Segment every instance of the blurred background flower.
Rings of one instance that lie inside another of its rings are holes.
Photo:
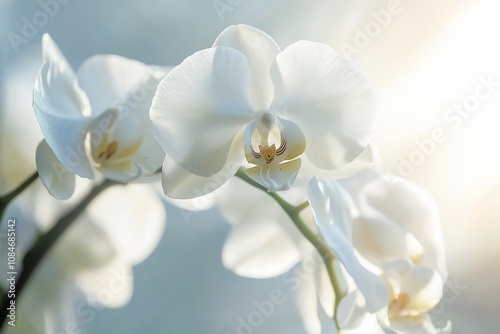
[[[495,333],[500,324],[497,314],[500,297],[497,278],[500,273],[498,241],[500,237],[498,198],[500,194],[500,160],[498,155],[500,90],[500,48],[497,42],[499,2],[493,0],[397,1],[339,1],[335,0],[291,1],[164,0],[123,1],[29,0],[25,1],[5,0],[0,5],[0,27],[2,59],[1,73],[0,154],[0,191],[9,190],[34,171],[35,148],[41,138],[31,104],[31,92],[40,61],[40,41],[42,33],[47,32],[56,40],[72,66],[76,68],[88,57],[100,53],[114,53],[150,64],[175,65],[197,50],[211,46],[214,39],[227,26],[237,23],[250,24],[271,34],[282,48],[300,39],[309,39],[326,43],[341,50],[368,74],[380,97],[380,115],[375,138],[385,170],[412,180],[434,196],[441,211],[449,272],[443,300],[432,314],[441,320],[452,319],[455,333]],[[125,308],[97,311],[95,317],[85,325],[83,333],[237,333],[238,328],[256,309],[254,302],[269,299],[273,291],[281,290],[285,299],[269,317],[263,316],[260,325],[252,328],[253,333],[304,333],[290,288],[281,278],[254,280],[237,277],[223,268],[220,256],[223,243],[230,228],[217,212],[193,213],[167,205],[169,210],[169,226],[159,245],[150,257],[134,270],[136,291]],[[226,3],[225,11],[217,10],[213,3]]]

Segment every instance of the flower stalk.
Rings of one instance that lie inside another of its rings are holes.
[[[60,218],[52,228],[38,239],[26,254],[23,260],[23,268],[16,285],[16,295],[12,299],[5,295],[1,305],[0,314],[0,330],[7,319],[8,311],[7,309],[12,300],[18,299],[27,283],[41,261],[58,239],[74,221],[99,194],[111,186],[119,183],[107,179],[93,188],[91,192],[72,210],[64,216]]]
[[[36,171],[18,187],[10,192],[4,196],[0,197],[0,219],[2,218],[5,211],[9,203],[27,188],[36,180],[37,180],[39,176],[37,171]],[[1,226],[1,221],[0,224]]]
[[[254,181],[243,172],[240,169],[235,175],[251,185],[263,191],[275,200],[279,204],[302,234],[316,249],[321,256],[326,267],[331,284],[335,294],[335,300],[333,312],[335,322],[337,329],[337,333],[340,333],[340,330],[337,319],[337,312],[339,303],[343,294],[334,266],[335,256],[321,238],[311,230],[300,216],[300,212],[308,206],[308,201],[297,206],[292,205],[286,201],[275,192],[269,192],[267,188]]]

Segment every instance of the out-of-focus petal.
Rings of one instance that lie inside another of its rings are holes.
[[[361,191],[360,198],[360,211],[364,212],[369,215],[382,213],[395,224],[399,225],[406,231],[412,234],[421,245],[425,251],[420,263],[426,265],[439,271],[444,280],[446,280],[447,272],[439,213],[436,203],[430,195],[413,183],[397,176],[384,175],[367,184]]]
[[[351,329],[358,328],[363,321],[367,313],[365,309],[366,304],[362,294],[361,294],[359,290],[355,290],[350,292],[340,301],[337,313],[337,318],[339,325],[342,329]]]
[[[36,152],[36,163],[38,172],[40,179],[50,194],[57,199],[61,200],[70,198],[75,189],[75,175],[66,169],[57,158],[48,144],[43,140],[38,146]]]
[[[89,205],[87,211],[90,218],[104,230],[117,250],[118,254],[132,265],[138,264],[148,257],[155,248],[162,236],[166,222],[166,214],[164,206],[157,194],[151,186],[146,184],[130,184],[122,186],[115,186],[107,189]]]
[[[311,178],[315,177],[321,180],[339,180],[355,176],[368,170],[373,164],[372,145],[368,145],[359,156],[352,161],[334,170],[329,170],[321,169],[312,164],[306,155],[301,157],[302,161],[301,169],[296,183],[301,183],[308,182]]]
[[[231,270],[240,276],[256,278],[263,278],[274,277],[284,273],[301,260],[301,255],[300,251],[281,224],[277,222],[277,219],[288,219],[285,215],[278,217],[262,215],[257,212],[255,215],[251,213],[242,221],[237,225],[232,228],[225,242],[222,254],[222,260],[226,268]],[[259,206],[254,210],[259,212]],[[267,210],[263,206],[260,210]]]
[[[410,316],[400,317],[391,320],[390,328],[394,331],[399,334],[450,334],[452,330],[451,322],[448,322],[446,326],[442,328],[436,328],[432,322],[431,317],[427,314],[422,314],[417,316]]]
[[[380,268],[389,262],[408,257],[415,260],[420,260],[425,251],[415,238],[404,230],[401,226],[396,224],[382,214],[371,216],[363,216],[353,221],[353,242],[356,249],[369,261]]]

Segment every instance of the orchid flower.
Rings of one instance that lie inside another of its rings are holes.
[[[73,194],[75,185],[75,175],[93,180],[96,172],[114,181],[127,182],[153,173],[160,168],[164,155],[161,148],[153,137],[148,112],[155,88],[163,75],[142,63],[114,55],[97,55],[86,60],[75,74],[62,53],[49,35],[45,34],[42,39],[43,59],[33,90],[33,107],[45,139],[37,148],[36,161],[40,178],[50,194],[59,199],[67,199]]]
[[[353,198],[358,207],[359,215],[353,222],[353,242],[355,247],[363,257],[376,266],[382,268],[388,263],[404,258],[409,258],[413,263],[423,265],[437,270],[445,281],[447,277],[447,271],[439,213],[436,203],[430,195],[412,182],[396,176],[383,174],[374,175],[361,186],[358,195]]]
[[[354,199],[358,209],[352,220],[352,239],[354,248],[359,252],[358,258],[364,259],[371,271],[389,286],[390,296],[387,305],[376,314],[382,326],[400,333],[426,333],[430,334],[449,333],[451,329],[450,323],[443,329],[435,328],[427,313],[440,301],[443,291],[443,287],[447,274],[438,213],[435,203],[429,195],[412,183],[397,177],[372,173],[360,176],[365,180],[354,187],[350,184],[351,192],[357,194]],[[347,328],[356,328],[367,316],[369,302],[359,285],[349,290],[339,307],[342,311],[343,326]],[[337,193],[336,202],[343,197]],[[357,279],[351,275],[355,283]]]
[[[415,333],[436,334],[446,334],[451,333],[451,325],[449,321],[445,328],[438,329],[434,326],[430,317],[427,313],[438,304],[442,297],[444,283],[442,278],[438,271],[427,266],[419,264],[415,265],[410,259],[402,259],[389,263],[384,269],[383,276],[390,285],[391,293],[391,298],[387,310],[387,315],[382,315],[384,321],[389,328],[397,333],[411,334]]]
[[[351,175],[368,166],[370,158],[369,144],[375,124],[375,95],[363,74],[352,64],[327,45],[309,41],[298,41],[282,51],[271,37],[256,28],[244,25],[236,25],[228,28],[219,35],[212,48],[199,51],[188,57],[165,77],[158,86],[150,112],[155,136],[167,154],[163,167],[163,188],[168,197],[189,198],[206,194],[221,186],[244,164],[247,175],[272,191],[285,190],[291,187],[299,174],[307,178],[318,175],[334,178]]]
[[[38,267],[16,304],[16,327],[6,326],[7,333],[59,333],[68,331],[68,326],[79,328],[83,321],[92,320],[96,315],[96,310],[105,307],[117,308],[127,304],[131,298],[133,290],[133,278],[132,267],[145,260],[155,248],[162,236],[166,220],[165,209],[155,190],[148,184],[129,184],[109,188],[93,201],[71,227],[61,237]],[[85,180],[79,180],[77,190],[71,199],[66,201],[58,201],[47,194],[43,186],[37,182],[26,192],[9,205],[5,217],[16,217],[18,242],[16,252],[19,273],[23,257],[30,248],[39,233],[49,230],[57,219],[77,204],[85,192],[81,192],[89,182]],[[1,252],[3,266],[7,263],[6,252]],[[6,280],[2,278],[2,285],[6,284]],[[9,270],[2,270],[3,276]]]
[[[299,309],[303,324],[307,333],[315,334],[321,332],[321,322],[318,316],[318,298],[324,310],[329,316],[333,316],[333,308],[335,298],[328,275],[322,260],[318,253],[301,234],[284,211],[276,202],[268,200],[261,191],[238,179],[231,179],[218,193],[217,199],[218,207],[225,218],[233,226],[225,241],[222,253],[222,261],[225,267],[242,277],[265,278],[283,275],[283,282],[294,291],[297,308]],[[300,204],[307,200],[307,190],[302,187],[295,187],[279,194],[291,204],[296,205]],[[374,333],[383,333],[375,319],[366,319],[360,326],[344,332],[349,333],[361,333],[368,328]],[[311,230],[315,230],[313,212],[309,206],[301,212],[301,216]],[[378,284],[383,285],[383,281]]]

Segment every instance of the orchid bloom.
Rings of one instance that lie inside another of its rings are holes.
[[[447,277],[447,271],[439,212],[438,208],[434,200],[429,194],[413,183],[400,177],[384,174],[374,175],[360,187],[358,195],[352,198],[357,204],[359,215],[353,220],[353,240],[354,246],[362,256],[377,267],[382,268],[388,263],[404,258],[410,259],[413,263],[424,265],[437,270],[445,281]]]
[[[68,323],[74,323],[71,327],[79,327],[84,322],[91,321],[96,315],[96,310],[105,307],[113,308],[125,306],[130,300],[133,292],[134,282],[132,267],[145,260],[152,252],[161,239],[166,221],[165,208],[156,191],[149,184],[130,184],[108,188],[93,201],[75,222],[72,227],[65,232],[40,264],[16,304],[16,327],[6,326],[6,333],[60,333],[68,331]],[[18,240],[16,252],[19,273],[23,257],[41,232],[45,232],[52,227],[54,222],[79,202],[82,198],[89,182],[85,180],[78,180],[78,186],[74,196],[68,201],[59,201],[48,195],[42,185],[37,182],[26,192],[9,205],[4,217],[15,217]],[[2,268],[7,264],[7,252],[1,252]],[[2,285],[5,289],[6,281],[4,277],[8,271],[2,270]],[[1,236],[8,235],[3,230]],[[6,228],[4,223],[2,229]]]
[[[443,329],[435,328],[427,313],[440,301],[443,291],[444,281],[447,275],[438,212],[435,204],[431,197],[415,185],[403,179],[387,175],[378,175],[374,172],[361,176],[365,182],[359,182],[358,187],[350,187],[351,192],[356,194],[353,201],[357,204],[357,213],[351,218],[352,230],[352,245],[359,253],[358,258],[362,258],[373,273],[389,287],[390,296],[384,308],[377,312],[381,325],[399,333],[426,333],[430,334],[449,333],[451,329],[450,323]],[[340,303],[343,324],[344,328],[356,328],[367,316],[369,301],[363,287],[358,285],[359,280],[345,267],[355,284]],[[327,200],[330,203],[337,203],[349,194],[339,192]],[[332,248],[338,247],[339,241],[330,244]],[[331,227],[328,232],[335,233]]]
[[[43,59],[33,90],[33,107],[45,139],[37,148],[36,157],[37,168],[41,179],[50,194],[59,199],[67,199],[73,194],[75,185],[75,175],[90,179],[95,178],[96,171],[113,181],[126,182],[153,173],[160,168],[164,155],[162,150],[153,137],[148,112],[155,89],[162,76],[159,70],[155,70],[137,61],[114,55],[97,55],[86,60],[75,74],[62,53],[49,35],[45,34],[42,39]]]
[[[320,174],[332,178],[354,174],[369,165],[370,155],[368,144],[372,136],[375,120],[375,95],[363,74],[352,64],[327,45],[309,41],[298,41],[282,51],[271,37],[256,28],[244,25],[229,26],[220,34],[211,48],[194,53],[171,71],[159,84],[150,111],[155,136],[167,154],[163,167],[163,188],[168,197],[189,198],[206,194],[221,186],[243,165],[248,176],[272,191],[285,190],[291,187],[299,174],[307,178]]]
[[[224,244],[222,255],[222,261],[225,267],[242,277],[265,278],[283,275],[283,282],[294,291],[297,308],[299,309],[303,324],[307,333],[316,334],[322,332],[322,326],[318,314],[318,299],[326,314],[333,317],[333,308],[335,297],[323,261],[317,252],[301,234],[285,212],[276,202],[270,200],[259,190],[238,179],[231,179],[219,192],[217,198],[218,207],[225,218],[232,226]],[[303,187],[295,187],[279,194],[292,205],[298,205],[307,200],[307,190]],[[373,333],[384,333],[377,324],[376,319],[367,319],[361,325],[345,333],[365,333],[368,327]],[[310,206],[301,211],[301,217],[311,230],[315,230],[313,213]],[[367,285],[375,279],[372,274],[358,266],[356,270],[366,273]],[[378,287],[382,292],[386,290],[383,282],[378,282]]]
[[[401,259],[388,264],[384,269],[383,278],[389,283],[391,292],[390,302],[387,309],[387,315],[383,314],[382,318],[389,328],[397,333],[412,334],[424,333],[427,334],[446,334],[451,333],[451,325],[449,321],[445,328],[439,329],[435,328],[427,312],[436,306],[442,298],[444,282],[438,271],[427,266],[419,264],[415,264],[409,259]]]
[[[442,296],[444,283],[447,277],[447,271],[438,209],[432,197],[414,184],[399,177],[388,175],[375,175],[359,189],[356,199],[359,209],[359,215],[353,222],[353,235],[354,245],[361,255],[377,269],[381,278],[388,282],[391,293],[390,300],[386,311],[379,314],[382,324],[398,333],[424,333],[429,334],[448,333],[452,330],[450,324],[441,329],[435,328],[427,312],[437,305]]]

